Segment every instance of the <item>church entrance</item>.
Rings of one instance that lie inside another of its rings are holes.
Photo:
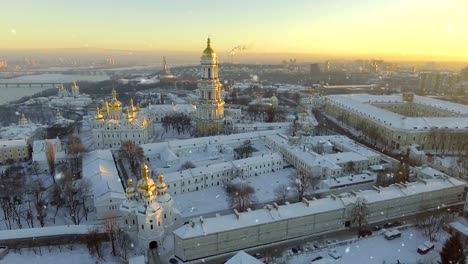
[[[149,248],[152,250],[159,248],[158,247],[158,245],[156,241],[151,241],[149,244]]]

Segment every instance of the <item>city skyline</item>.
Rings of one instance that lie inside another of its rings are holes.
[[[465,48],[468,44],[468,20],[462,12],[468,7],[468,3],[460,0],[438,1],[404,1],[400,0],[367,2],[335,0],[331,1],[246,1],[226,2],[208,0],[187,2],[177,1],[169,4],[158,1],[141,1],[137,4],[123,1],[100,1],[96,3],[87,0],[74,3],[53,0],[45,7],[38,1],[23,0],[3,4],[5,10],[11,10],[1,17],[0,30],[3,40],[0,44],[0,50],[63,49],[110,49],[132,51],[144,51],[199,52],[200,46],[210,35],[219,54],[227,54],[236,47],[246,53],[259,54],[308,54],[338,56],[378,56],[385,59],[434,60],[467,61],[468,57]]]

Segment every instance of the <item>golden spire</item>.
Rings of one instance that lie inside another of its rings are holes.
[[[204,58],[208,58],[215,57],[216,55],[215,51],[213,50],[211,46],[211,41],[209,37],[207,40],[207,46],[205,50],[203,51],[202,56]]]
[[[147,164],[148,163],[144,163],[144,165],[142,167],[142,179],[147,180],[149,179],[149,168]]]
[[[130,98],[130,105],[133,109],[134,106],[134,103],[133,98]]]
[[[130,177],[127,181],[127,187],[133,187],[133,181]]]
[[[73,80],[72,88],[76,88],[74,89],[78,88],[78,84],[76,80],[74,82]]]
[[[112,94],[112,100],[117,100],[117,93],[115,89],[113,87]]]

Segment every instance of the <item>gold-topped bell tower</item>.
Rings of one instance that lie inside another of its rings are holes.
[[[217,55],[211,46],[211,41],[209,37],[207,41],[207,46],[203,52],[201,58],[201,79],[198,84],[198,93],[199,99],[197,105],[197,124],[196,129],[198,136],[203,136],[219,134],[224,131],[224,102],[222,96],[222,85],[218,78],[218,62]]]

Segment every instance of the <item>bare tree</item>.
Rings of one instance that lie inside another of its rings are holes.
[[[90,253],[95,254],[100,258],[102,257],[101,250],[103,239],[100,233],[99,228],[94,228],[89,231],[85,238],[85,242]]]
[[[416,218],[416,222],[417,226],[422,232],[424,236],[432,242],[437,241],[437,237],[442,227],[447,223],[448,223],[450,218],[452,217],[448,214],[446,210],[442,209],[431,210],[428,208],[421,208],[422,213],[418,214]]]
[[[131,246],[131,240],[128,234],[121,228],[119,228],[116,232],[114,236],[115,237],[115,241],[117,253],[123,263],[127,263],[128,261],[129,253]]]
[[[24,174],[22,172],[22,167],[15,166],[11,166],[5,170],[4,174],[0,178],[0,206],[3,212],[3,215],[6,226],[12,230],[14,222],[18,228],[23,228],[23,221],[22,223],[23,216],[23,210],[22,206],[26,193],[24,188],[25,180]]]
[[[296,174],[291,177],[291,179],[292,185],[297,196],[299,203],[303,199],[306,193],[311,192],[320,180],[320,178],[314,176],[310,173],[306,173],[298,171]]]
[[[351,222],[354,226],[357,226],[358,234],[358,238],[360,238],[362,233],[363,227],[367,226],[367,221],[369,213],[369,211],[366,198],[361,197],[357,197],[357,198],[354,205],[351,210],[350,214]]]
[[[55,146],[52,142],[48,141],[46,141],[45,146],[45,154],[49,168],[49,172],[53,180],[54,183],[55,181],[55,175],[56,157],[56,153]]]
[[[255,191],[251,186],[245,183],[235,184],[231,184],[233,183],[227,185],[225,190],[232,208],[236,209],[240,212],[246,211],[248,207],[253,205],[255,199],[254,195]]]
[[[274,191],[276,198],[277,199],[279,203],[284,204],[286,201],[291,192],[291,188],[287,185],[286,184],[282,184],[278,186],[277,186]]]
[[[144,150],[137,144],[131,141],[127,141],[122,144],[120,151],[120,154],[129,162],[132,173],[135,175],[138,173],[139,168],[139,164],[143,161],[145,157],[144,154]]]
[[[356,164],[352,161],[350,161],[346,163],[346,167],[348,172],[351,173],[353,173],[355,170],[355,166]]]
[[[60,195],[59,197],[63,200],[63,204],[66,211],[66,217],[72,221],[75,225],[79,225],[84,217],[85,217],[87,212],[86,202],[86,198],[90,192],[90,185],[87,179],[73,180],[70,172],[66,172],[62,175],[64,175],[57,183]]]
[[[84,145],[83,145],[79,136],[75,134],[74,134],[69,138],[68,143],[68,158],[69,160],[72,173],[77,173],[79,170],[81,163],[83,154],[87,151]]]
[[[35,179],[29,186],[28,190],[30,198],[32,201],[37,215],[37,219],[38,219],[42,228],[45,224],[45,220],[47,216],[47,201],[46,197],[47,195],[46,191],[47,189],[46,188],[40,179]]]
[[[181,165],[180,170],[182,170],[191,169],[196,167],[194,163],[191,161],[187,161],[185,162]]]
[[[106,232],[111,243],[112,253],[115,257],[116,256],[116,252],[115,241],[116,240],[115,236],[118,231],[120,228],[116,220],[116,216],[114,213],[110,212],[104,216],[104,221],[103,225],[104,229]]]
[[[55,210],[53,218],[53,222],[55,225],[56,221],[56,218],[59,211],[59,210],[65,206],[64,200],[62,198],[62,192],[60,186],[56,183],[52,186],[51,197],[51,203],[54,207],[55,205]]]

